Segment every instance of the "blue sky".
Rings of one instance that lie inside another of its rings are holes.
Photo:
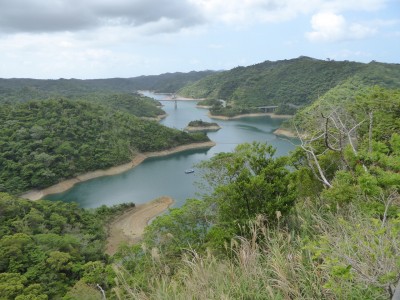
[[[34,0],[0,0],[0,78],[18,77],[41,78],[95,78],[130,77],[180,71],[229,69],[240,65],[245,66],[268,60],[290,59],[303,55],[321,59],[347,60],[365,62],[373,60],[391,63],[400,63],[400,0],[394,0],[97,0],[56,0],[52,1]]]

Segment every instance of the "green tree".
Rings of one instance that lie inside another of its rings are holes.
[[[34,188],[43,188],[56,183],[63,179],[73,177],[79,174],[98,169],[102,169],[129,162],[137,152],[159,151],[189,143],[209,141],[208,137],[204,134],[191,134],[163,126],[154,121],[141,119],[129,113],[114,109],[110,109],[106,104],[90,103],[86,101],[74,101],[63,99],[52,100],[34,101],[22,104],[8,105],[0,105],[0,174],[0,190],[12,193],[18,193]],[[128,95],[117,97],[117,108],[121,103],[125,107],[134,106],[139,112],[144,104],[159,110],[149,99],[137,102]]]
[[[22,293],[25,283],[26,285],[27,280],[25,277],[18,273],[0,273],[0,298],[3,299],[15,299],[15,297]]]
[[[289,212],[295,200],[295,196],[293,192],[290,188],[290,173],[287,166],[287,158],[283,157],[274,158],[275,150],[272,146],[260,143],[253,143],[251,144],[242,144],[236,147],[235,152],[218,154],[210,160],[200,164],[199,167],[206,171],[205,179],[208,184],[213,190],[210,196],[206,197],[206,200],[215,211],[216,223],[223,224],[232,228],[238,228],[238,225],[245,225],[248,221],[253,219],[258,215],[264,215],[271,224],[275,223],[277,214],[283,215]]]
[[[163,215],[157,218],[146,228],[144,240],[148,247],[160,247],[164,254],[174,254],[182,252],[183,249],[192,248],[199,249],[203,248],[206,240],[206,236],[209,228],[209,224],[207,220],[207,203],[203,201],[189,198],[181,208],[177,208],[171,209],[169,214]]]

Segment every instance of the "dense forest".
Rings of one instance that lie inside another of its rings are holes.
[[[385,136],[385,128],[389,128],[391,133],[394,128],[400,128],[400,120],[398,117],[398,90],[389,91],[384,89],[368,85],[356,76],[345,81],[341,84],[333,88],[315,101],[310,105],[298,111],[293,119],[287,121],[281,126],[287,128],[293,131],[306,132],[312,131],[324,125],[323,115],[328,116],[334,106],[339,112],[342,107],[347,107],[347,109],[352,115],[357,114],[357,110],[361,110],[365,113],[370,113],[373,109],[369,107],[372,106],[375,108],[382,106],[377,112],[379,115],[374,117],[379,118],[382,125],[378,129],[375,125],[376,136],[380,135]],[[369,106],[355,106],[354,105],[359,99],[364,99],[368,101]]]
[[[6,194],[0,194],[1,237],[0,242],[1,299],[46,299],[50,298],[79,299],[102,299],[102,292],[110,299],[388,299],[398,290],[400,243],[400,124],[400,91],[371,87],[360,92],[357,88],[347,91],[352,101],[330,102],[325,104],[323,113],[316,111],[313,117],[320,126],[308,127],[301,136],[301,145],[287,157],[274,157],[275,149],[265,143],[240,144],[232,153],[221,153],[197,166],[203,179],[200,183],[203,193],[198,199],[190,199],[180,208],[171,209],[169,213],[157,218],[147,227],[142,245],[122,246],[112,258],[104,255],[104,222],[123,209],[102,207],[93,212],[79,209],[73,204],[19,200]],[[77,102],[55,102],[51,105],[90,105]],[[334,96],[332,92],[320,101],[320,105]],[[26,104],[37,111],[39,102]]]
[[[107,106],[115,110],[119,110],[127,112],[138,117],[155,118],[165,115],[165,112],[161,108],[160,102],[156,101],[152,98],[141,95],[137,93],[110,93],[112,94],[104,93],[96,93],[78,97],[76,98],[83,101],[96,102]]]
[[[191,199],[181,208],[172,209],[169,214],[159,217],[147,228],[143,246],[123,247],[113,258],[122,265],[117,268],[119,279],[128,282],[128,286],[117,285],[119,292],[130,299],[391,299],[398,285],[400,270],[400,156],[400,91],[369,87],[351,101],[331,104],[322,115],[316,110],[314,117],[321,124],[302,133],[301,145],[288,157],[274,157],[275,150],[270,146],[257,143],[240,145],[231,153],[221,153],[197,166],[203,172],[203,196],[198,199]]]
[[[0,273],[1,281],[0,297],[6,299],[50,299],[55,298],[82,299],[90,294],[92,299],[102,299],[102,292],[111,299],[390,299],[399,288],[400,258],[400,90],[391,90],[379,87],[367,87],[361,90],[347,82],[346,86],[326,94],[320,101],[321,110],[313,109],[307,112],[318,126],[304,124],[299,147],[287,157],[275,157],[275,149],[265,143],[240,144],[232,153],[221,153],[196,166],[204,179],[199,183],[203,190],[198,199],[189,199],[183,206],[157,218],[147,227],[142,244],[131,246],[123,245],[112,258],[104,254],[104,224],[124,207],[100,208],[95,211],[86,211],[74,205],[44,201],[31,202],[0,193],[1,234],[0,239]],[[90,105],[87,103],[61,101],[52,105]],[[345,89],[351,100],[341,101],[337,98]]]
[[[91,103],[87,101],[75,101],[63,99],[53,100],[32,101],[20,104],[0,105],[0,112],[0,170],[0,190],[12,193],[22,192],[34,188],[47,187],[60,181],[88,171],[105,168],[128,162],[139,152],[157,151],[174,147],[179,145],[209,140],[206,135],[200,133],[190,134],[163,126],[154,121],[143,120],[123,111],[110,109],[106,106]],[[113,105],[122,106],[126,98],[120,98],[116,97]]]
[[[194,120],[189,122],[187,126],[184,130],[188,132],[210,132],[217,131],[222,128],[216,123],[214,122],[206,122],[200,119],[201,120]]]
[[[13,195],[33,187],[43,187],[80,173],[129,161],[136,153],[164,149],[183,144],[208,140],[205,134],[187,134],[138,117],[161,115],[156,102],[125,91],[93,91],[81,95],[31,98],[0,105],[0,190],[8,193],[0,193],[0,299],[208,299],[391,299],[400,292],[400,96],[398,66],[372,62],[368,64],[345,62],[321,61],[303,57],[295,60],[266,63],[212,75],[189,87],[204,88],[202,94],[218,109],[223,110],[218,98],[228,99],[228,113],[253,109],[248,104],[238,105],[244,98],[257,105],[257,80],[263,85],[266,76],[272,81],[265,87],[265,95],[287,97],[284,103],[303,106],[286,126],[298,134],[298,147],[287,156],[276,157],[272,145],[257,142],[238,145],[233,152],[220,153],[196,166],[201,194],[153,220],[146,229],[141,243],[132,246],[122,245],[114,256],[104,253],[108,222],[134,203],[86,210],[72,204],[39,200],[34,202],[20,199]],[[241,79],[219,91],[226,74],[234,79],[233,72]],[[243,85],[251,72],[253,81]],[[282,85],[278,88],[279,73]],[[300,79],[301,65],[304,69]]]
[[[115,214],[135,204],[124,204],[110,208],[103,206],[93,211],[83,210],[77,204],[47,201],[32,201],[16,198],[4,193],[0,193],[0,299],[59,299],[67,293],[74,295],[77,285],[83,293],[79,296],[68,296],[64,299],[88,299],[85,295],[98,295],[101,300],[100,291],[88,285],[94,278],[103,277],[104,282],[112,282],[112,277],[103,276],[103,274],[112,274],[112,269],[107,256],[104,253],[106,236],[105,223]]]
[[[10,102],[23,101],[51,98],[57,96],[61,96],[69,98],[81,97],[83,95],[98,93],[102,94],[106,93],[131,93],[140,90],[152,90],[158,92],[174,92],[186,85],[213,73],[212,71],[205,71],[197,72],[193,71],[188,73],[169,73],[158,75],[127,78],[94,79],[90,80],[68,79],[48,80],[26,79],[0,79],[0,103],[6,101]]]
[[[246,67],[238,67],[231,70],[214,74],[186,86],[177,92],[182,95],[195,98],[222,99],[227,101],[227,108],[222,108],[218,102],[211,112],[216,115],[225,115],[229,116],[257,111],[257,106],[274,105],[279,106],[277,113],[284,114],[293,114],[299,107],[310,104],[328,91],[344,81],[354,76],[358,76],[366,85],[377,84],[389,88],[400,88],[400,65],[374,62],[367,64],[347,61],[319,60],[307,57],[300,57],[295,59],[276,61],[266,61],[262,63]]]

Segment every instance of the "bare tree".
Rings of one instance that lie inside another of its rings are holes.
[[[314,122],[321,125],[315,129],[313,136],[301,134],[297,126],[295,125],[297,136],[301,142],[300,147],[305,151],[310,169],[318,180],[322,182],[328,188],[333,187],[327,176],[326,171],[322,168],[319,157],[323,155],[329,150],[338,153],[341,159],[341,164],[337,167],[353,171],[345,156],[345,150],[348,146],[356,157],[358,154],[357,144],[358,136],[357,129],[368,119],[364,119],[359,122],[344,109],[340,107],[329,107],[329,113],[322,113],[314,118],[318,119]],[[373,115],[371,111],[369,114],[369,127],[370,143],[369,148],[372,148],[371,144],[372,135]],[[315,147],[323,145],[324,149],[318,151]],[[365,165],[363,165],[364,170],[368,171]]]

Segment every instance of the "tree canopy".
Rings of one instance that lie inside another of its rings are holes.
[[[195,142],[208,141],[207,136],[201,133],[191,134],[165,127],[154,121],[143,120],[124,112],[116,110],[111,110],[105,106],[93,104],[86,101],[75,101],[63,99],[53,100],[33,101],[16,105],[0,105],[0,112],[0,166],[0,190],[15,193],[21,192],[34,188],[40,188],[49,186],[62,180],[88,171],[105,168],[128,162],[139,152],[157,151],[171,148],[176,146]]]
[[[0,103],[6,102],[23,102],[31,100],[35,100],[51,98],[60,96],[70,98],[81,97],[85,95],[102,94],[131,93],[140,90],[152,90],[157,92],[174,93],[182,87],[188,84],[196,81],[215,72],[211,71],[201,71],[199,72],[194,71],[186,73],[167,73],[159,75],[143,76],[128,78],[90,79],[89,80],[69,79],[48,80],[30,79],[19,79],[15,78],[7,79],[0,79]]]
[[[106,265],[107,257],[104,253],[106,234],[104,227],[106,222],[116,213],[134,204],[126,204],[110,208],[103,206],[94,211],[90,211],[79,208],[75,203],[52,202],[43,200],[35,201],[19,199],[4,193],[0,193],[0,299],[51,299],[60,298],[80,280],[84,280],[89,285],[94,282],[93,264],[98,265]],[[101,280],[95,282],[100,283],[106,288],[108,283],[104,275]],[[112,270],[108,268],[107,273],[112,274]]]
[[[257,111],[257,106],[274,105],[279,106],[277,113],[293,113],[302,106],[310,104],[331,89],[348,79],[356,76],[367,85],[376,84],[389,88],[399,88],[400,84],[397,79],[400,75],[400,66],[396,64],[387,64],[372,62],[368,64],[346,61],[325,61],[303,56],[295,59],[276,61],[267,61],[247,67],[237,67],[231,70],[210,75],[182,88],[179,93],[189,97],[215,99],[222,99],[227,101],[227,107],[211,110],[213,114],[221,114],[228,116]]]

